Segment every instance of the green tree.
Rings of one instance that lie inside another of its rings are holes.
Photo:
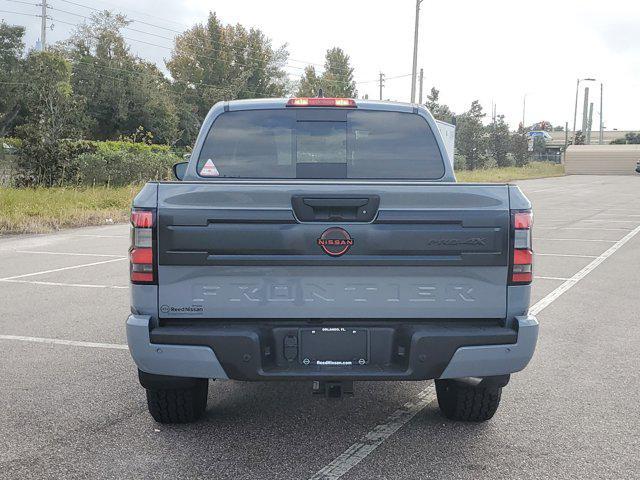
[[[586,141],[586,138],[583,132],[581,130],[576,132],[575,131],[573,143],[575,145],[584,145]]]
[[[546,139],[542,137],[535,137],[534,140],[533,149],[533,153],[537,155],[538,156],[542,155],[546,153]]]
[[[511,135],[511,144],[510,148],[515,160],[516,166],[521,167],[527,165],[529,162],[530,157],[530,153],[528,150],[528,139],[522,126],[522,124],[520,124],[519,130]]]
[[[356,85],[353,76],[354,69],[350,65],[350,58],[340,47],[335,47],[330,49],[326,52],[324,68],[320,81],[325,96],[330,97],[338,97],[357,98],[357,93]]]
[[[283,96],[289,87],[286,74],[283,68],[289,55],[285,45],[275,50],[270,40],[261,30],[253,28],[248,30],[241,25],[232,26],[223,24],[214,13],[210,13],[205,23],[196,25],[176,37],[174,48],[170,58],[166,63],[173,79],[173,90],[179,118],[179,131],[182,142],[186,144],[192,143],[199,124],[212,106],[218,101],[242,98],[271,97]]]
[[[97,139],[115,139],[132,134],[140,127],[152,134],[155,142],[171,143],[177,135],[178,118],[170,89],[170,83],[155,65],[131,54],[120,31],[131,23],[125,16],[105,11],[91,15],[90,21],[80,26],[62,47],[73,66],[73,91],[86,99],[86,113],[92,121],[89,125],[90,135]]]
[[[320,88],[320,78],[316,73],[315,68],[310,65],[305,68],[304,73],[299,82],[297,91],[295,96],[302,97],[313,97],[317,95]]]
[[[0,24],[0,138],[4,137],[11,128],[21,109],[20,96],[21,83],[24,81],[21,71],[22,62],[21,58],[24,47],[23,38],[25,30],[22,26],[11,26],[2,21]]]
[[[425,104],[426,107],[437,120],[440,120],[445,122],[452,123],[454,118],[454,114],[447,105],[441,104],[439,102],[439,97],[440,91],[436,87],[432,87],[429,94],[427,96],[427,100]]]
[[[86,120],[83,99],[73,95],[71,84],[71,66],[60,53],[53,51],[32,52],[26,57],[24,76],[30,80],[21,92],[27,121],[16,129],[18,134],[23,140],[23,145],[20,153],[19,166],[24,175],[23,182],[49,186],[56,184],[64,177],[69,158],[64,152],[63,139],[81,137]]]
[[[260,30],[253,28],[247,30],[240,25],[236,25],[236,36],[243,40],[237,49],[240,53],[240,62],[244,62],[244,74],[247,80],[238,94],[238,98],[276,97],[284,95],[285,91],[288,87],[287,74],[283,69],[288,58],[288,52],[285,45],[274,50],[271,40]],[[242,43],[246,44],[244,49]]]
[[[487,139],[484,127],[482,121],[485,115],[479,101],[474,100],[469,110],[463,114],[457,117],[456,138],[456,151],[465,158],[467,169],[472,170],[483,167],[486,160]]]
[[[493,122],[487,126],[488,136],[488,154],[493,157],[499,167],[511,166],[511,160],[508,155],[510,148],[511,136],[508,125],[504,122],[504,115],[498,115],[494,122]]]

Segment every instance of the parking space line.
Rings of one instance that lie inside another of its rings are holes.
[[[32,254],[39,254],[56,255],[79,256],[99,257],[118,258],[127,258],[122,255],[109,254],[87,253],[65,252],[38,251],[24,250],[16,250],[15,253]]]
[[[422,410],[436,399],[434,383],[432,383],[416,395],[416,399],[408,402],[391,414],[384,423],[378,425],[351,446],[334,460],[313,475],[309,480],[337,480],[364,459]]]
[[[35,337],[11,335],[0,335],[0,339],[7,340],[52,344],[76,346],[94,348],[112,349],[123,350],[128,350],[128,346],[124,344],[100,343],[79,341],[50,338]]]
[[[435,399],[434,388],[432,384],[424,390],[418,394],[418,398],[412,402],[407,402],[404,406],[392,413],[384,423],[377,426],[330,463],[314,474],[310,479],[317,480],[321,479],[332,480],[338,480],[345,474],[370,454],[386,440],[414,417]],[[640,226],[637,227],[596,258],[577,273],[567,280],[530,308],[530,314],[535,315],[542,311],[575,285],[620,248],[640,232]]]
[[[70,287],[93,288],[121,289],[128,289],[128,286],[107,285],[85,284],[63,283],[57,282],[35,281],[24,280],[14,279],[0,279],[0,282],[12,283],[29,284],[37,285]]]
[[[584,219],[586,220],[581,220],[579,221],[586,222],[596,222],[600,223],[600,222],[621,223],[630,223],[637,224],[637,220],[619,220],[607,219],[603,220],[597,219]]]
[[[534,228],[539,229],[565,230],[586,230],[609,231],[629,231],[633,228],[612,228],[590,227],[578,227],[546,226],[542,226],[538,225]]]
[[[566,257],[587,258],[597,258],[597,256],[595,255],[570,254],[550,253],[534,253],[535,256],[547,256]]]
[[[598,242],[615,243],[618,241],[616,240],[591,239],[569,238],[553,238],[537,237],[533,237],[533,239],[538,240],[561,241],[573,241],[594,242]]]
[[[11,280],[44,274],[75,269],[104,264],[125,260],[127,257],[122,257],[113,259],[72,266],[59,268],[25,274],[12,276],[10,277],[0,278],[0,281],[4,281]]]
[[[561,281],[566,281],[570,279],[561,277],[546,276],[534,276],[534,279],[554,280]]]
[[[90,234],[72,234],[69,236],[78,237],[99,238],[129,238],[129,235],[110,235]]]
[[[640,232],[640,226],[638,226],[622,238],[582,269],[534,305],[530,310],[531,315],[536,315],[552,303],[563,294],[570,289],[620,248]]]
[[[614,228],[592,227],[557,227],[557,229],[562,230],[587,230],[608,231],[630,231],[633,229],[631,228]]]

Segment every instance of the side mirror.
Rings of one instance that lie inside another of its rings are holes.
[[[188,162],[180,162],[173,165],[173,173],[176,179],[179,180],[183,180],[184,176],[185,176],[188,164]]]

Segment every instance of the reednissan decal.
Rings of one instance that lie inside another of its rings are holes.
[[[317,240],[317,244],[321,247],[326,254],[336,257],[340,256],[346,253],[354,243],[354,240],[346,230],[340,227],[332,227],[325,230]]]

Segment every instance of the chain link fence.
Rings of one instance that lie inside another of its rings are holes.
[[[532,161],[543,161],[550,162],[558,164],[562,163],[562,155],[560,151],[555,152],[539,153],[533,153],[531,157]]]

